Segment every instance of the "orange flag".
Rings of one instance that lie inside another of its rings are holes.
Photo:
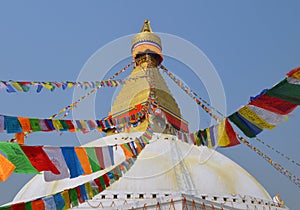
[[[22,133],[16,133],[15,135],[15,139],[16,139],[18,144],[23,145],[24,144],[24,140],[25,136],[24,132],[20,132]]]
[[[13,164],[1,154],[0,155],[0,181],[4,182],[13,172],[15,168],[16,168],[14,164]]]
[[[81,165],[83,169],[85,174],[91,174],[92,172],[91,165],[90,167],[90,162],[87,155],[85,148],[81,147],[74,147],[76,153]]]
[[[31,129],[30,120],[29,118],[19,117],[18,118],[18,119],[21,125],[23,132],[30,132]]]
[[[32,203],[32,210],[38,210],[45,209],[45,205],[43,200],[41,199],[37,199],[39,200],[32,201],[31,205]]]
[[[134,157],[134,155],[131,149],[128,144],[129,143],[125,144],[127,143],[120,145],[124,152],[126,159],[128,159],[132,157],[133,155]]]

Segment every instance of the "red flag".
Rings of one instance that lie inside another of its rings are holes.
[[[225,125],[225,127],[226,133],[230,141],[230,145],[229,143],[226,147],[234,146],[240,144],[240,143],[237,138],[236,135],[235,131],[234,130],[229,122],[228,118],[226,118]]]
[[[23,202],[20,203],[12,204],[11,207],[12,210],[26,210],[25,203]]]
[[[300,71],[300,67],[298,67],[292,70],[285,75],[288,77],[293,77],[293,75],[297,75],[296,78],[298,77]]]
[[[50,171],[55,174],[60,174],[59,170],[56,167],[50,160],[46,153],[44,152],[43,147],[44,146],[21,146],[21,147],[23,151],[26,155],[30,161],[31,163],[39,172],[44,171]]]
[[[109,187],[110,183],[110,180],[108,174],[107,173],[103,175],[104,180],[106,187]]]
[[[278,114],[284,115],[288,114],[294,110],[297,106],[297,104],[296,104],[282,100],[282,99],[271,96],[270,96],[263,94],[249,103],[251,105],[253,105],[267,110]]]

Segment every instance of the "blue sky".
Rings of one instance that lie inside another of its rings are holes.
[[[92,1],[56,1],[52,2],[30,1],[0,1],[0,80],[47,81],[75,81],[81,69],[91,55],[102,46],[122,36],[138,32],[145,18],[149,18],[154,31],[176,35],[189,41],[202,50],[214,65],[222,81],[226,95],[227,113],[232,113],[247,102],[250,96],[258,94],[262,89],[270,87],[282,79],[289,70],[299,66],[300,29],[299,24],[300,15],[298,10],[300,3],[296,1],[237,1],[230,0],[226,1],[192,1],[188,3],[172,1],[116,1],[112,2]],[[285,177],[280,174],[260,157],[243,145],[229,149],[219,149],[219,151],[234,160],[250,173],[273,195],[279,192],[290,208],[295,210],[300,194],[300,190]],[[57,90],[53,92],[9,94],[0,90],[0,114],[47,118],[72,102],[73,90],[64,90]],[[299,138],[298,127],[300,120],[300,113],[297,109],[290,117],[289,121],[271,131],[264,131],[259,137],[284,153],[299,161]],[[34,134],[28,140],[28,144],[70,145],[79,144],[74,134]],[[30,176],[26,175],[13,175],[6,183],[0,183],[0,204],[10,201]],[[202,84],[190,75],[186,66],[166,57],[165,64],[200,94],[207,96]],[[114,89],[103,89],[97,94],[96,105],[96,115],[102,117],[107,114]],[[294,166],[252,139],[254,144],[299,177],[299,167]],[[131,61],[128,59],[121,62],[110,71],[110,75]],[[199,127],[204,127],[207,120],[204,113],[200,113],[202,123]],[[7,140],[10,136],[0,134],[0,141]]]

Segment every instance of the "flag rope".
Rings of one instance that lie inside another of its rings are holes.
[[[95,88],[90,91],[85,95],[81,97],[74,102],[62,109],[57,113],[53,115],[48,119],[51,119],[57,117],[62,114],[65,113],[70,110],[70,111],[74,108],[76,108],[76,105],[80,102],[87,98],[87,97],[91,95],[101,88],[102,87],[101,85],[97,85]],[[125,71],[136,62],[133,61],[132,62],[113,75],[113,76],[108,79],[108,81],[113,79],[118,76],[119,76],[119,74],[124,72]],[[69,114],[65,114],[60,118],[62,119],[68,115]]]
[[[299,167],[300,167],[300,163],[296,161],[290,157],[284,154],[277,149],[276,149],[270,145],[266,143],[262,140],[256,137],[255,140],[256,140],[268,148],[274,151],[275,152],[279,155],[285,158],[292,163]]]

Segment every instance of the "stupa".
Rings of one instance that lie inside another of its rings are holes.
[[[154,120],[152,128],[154,132],[149,144],[142,150],[134,164],[126,174],[108,188],[90,200],[80,204],[77,208],[82,209],[90,209],[94,208],[107,209],[222,209],[288,209],[285,205],[279,206],[273,202],[269,194],[259,182],[245,170],[236,163],[218,152],[205,146],[195,146],[179,141],[174,132],[177,128],[188,131],[188,123],[184,120],[179,107],[159,71],[158,66],[163,60],[161,39],[151,30],[150,23],[147,19],[140,32],[132,38],[132,55],[135,62],[135,66],[129,77],[137,79],[124,85],[115,100],[109,115],[115,117],[137,110],[149,102],[149,95],[153,106],[157,105],[156,110],[161,113],[163,120]],[[109,170],[109,168],[90,175],[50,182],[45,182],[42,175],[37,175],[23,187],[15,197],[14,202],[30,200],[62,191],[94,179]],[[108,130],[106,137],[93,141],[84,146],[113,145],[129,141],[142,134],[149,125],[149,120],[144,120],[129,128]],[[115,163],[121,163],[126,158],[121,148],[118,145],[114,151]]]

